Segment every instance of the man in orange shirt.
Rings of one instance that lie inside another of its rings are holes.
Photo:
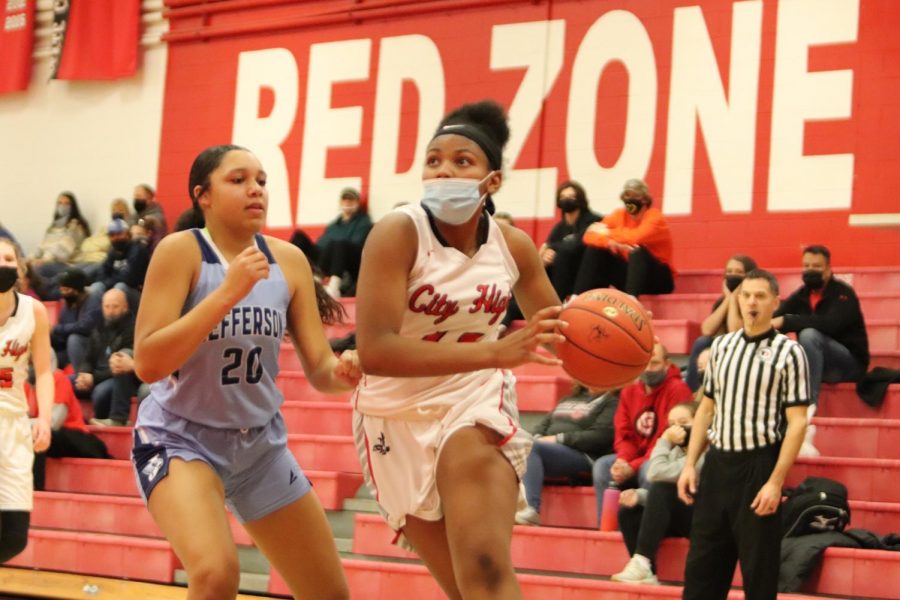
[[[672,239],[668,225],[661,211],[653,206],[646,183],[639,179],[629,179],[625,184],[621,196],[624,206],[607,215],[601,222],[590,225],[584,233],[583,240],[586,248],[576,279],[574,290],[576,294],[592,289],[613,286],[632,295],[645,294],[664,294],[673,292]]]

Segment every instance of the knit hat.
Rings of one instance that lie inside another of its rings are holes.
[[[87,278],[84,272],[76,268],[70,268],[63,272],[58,281],[58,285],[62,287],[66,287],[81,291],[87,286]]]

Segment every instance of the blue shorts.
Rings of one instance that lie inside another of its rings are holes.
[[[132,450],[132,461],[141,494],[146,502],[157,484],[167,476],[170,462],[175,457],[185,461],[200,460],[209,465],[217,474],[223,483],[227,506],[240,522],[252,521],[263,517],[297,500],[310,491],[311,485],[287,446],[287,432],[282,416],[278,412],[266,426],[243,429],[212,428],[184,419],[165,410],[150,397],[141,404],[134,432],[134,446]]]

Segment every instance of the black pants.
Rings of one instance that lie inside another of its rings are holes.
[[[0,511],[0,563],[4,563],[19,554],[25,549],[28,539],[28,533],[30,522],[30,512],[24,511]]]
[[[678,499],[676,484],[664,482],[655,482],[650,485],[644,506],[639,505],[632,508],[621,507],[619,511],[619,524],[629,555],[640,554],[648,558],[653,563],[655,572],[655,558],[660,544],[665,537],[687,537],[690,533],[693,510]]]
[[[361,259],[362,247],[349,241],[343,240],[336,240],[327,244],[324,248],[320,248],[319,265],[323,275],[345,277],[348,273],[354,282],[358,277]]]
[[[593,289],[613,286],[634,296],[641,294],[668,294],[674,290],[673,276],[670,267],[660,261],[645,248],[638,247],[630,253],[628,261],[604,248],[586,247],[574,284],[574,293],[578,294]]]
[[[708,452],[700,478],[691,532],[691,543],[685,569],[684,600],[724,600],[727,596],[733,576],[736,562],[740,561],[746,600],[776,600],[780,560],[781,524],[780,509],[770,516],[758,517],[750,507],[753,499],[768,479],[777,460],[779,447],[769,447],[758,450],[728,453],[712,449]]]
[[[569,296],[574,293],[577,278],[585,253],[586,247],[580,241],[576,243],[561,243],[551,246],[556,254],[552,264],[547,267],[547,274],[559,298],[564,301]]]
[[[50,445],[45,453],[35,454],[33,469],[34,483],[34,490],[45,490],[45,480],[46,458],[55,458],[71,457],[80,458],[109,458],[108,450],[103,441],[92,434],[73,429],[63,428],[52,432]]]

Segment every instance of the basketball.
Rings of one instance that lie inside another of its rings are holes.
[[[583,293],[566,305],[559,318],[570,325],[561,332],[566,340],[557,345],[557,355],[562,361],[564,370],[577,381],[596,389],[611,389],[620,387],[631,382],[641,374],[651,358],[654,342],[651,320],[643,307],[636,298],[615,289],[595,289]]]

